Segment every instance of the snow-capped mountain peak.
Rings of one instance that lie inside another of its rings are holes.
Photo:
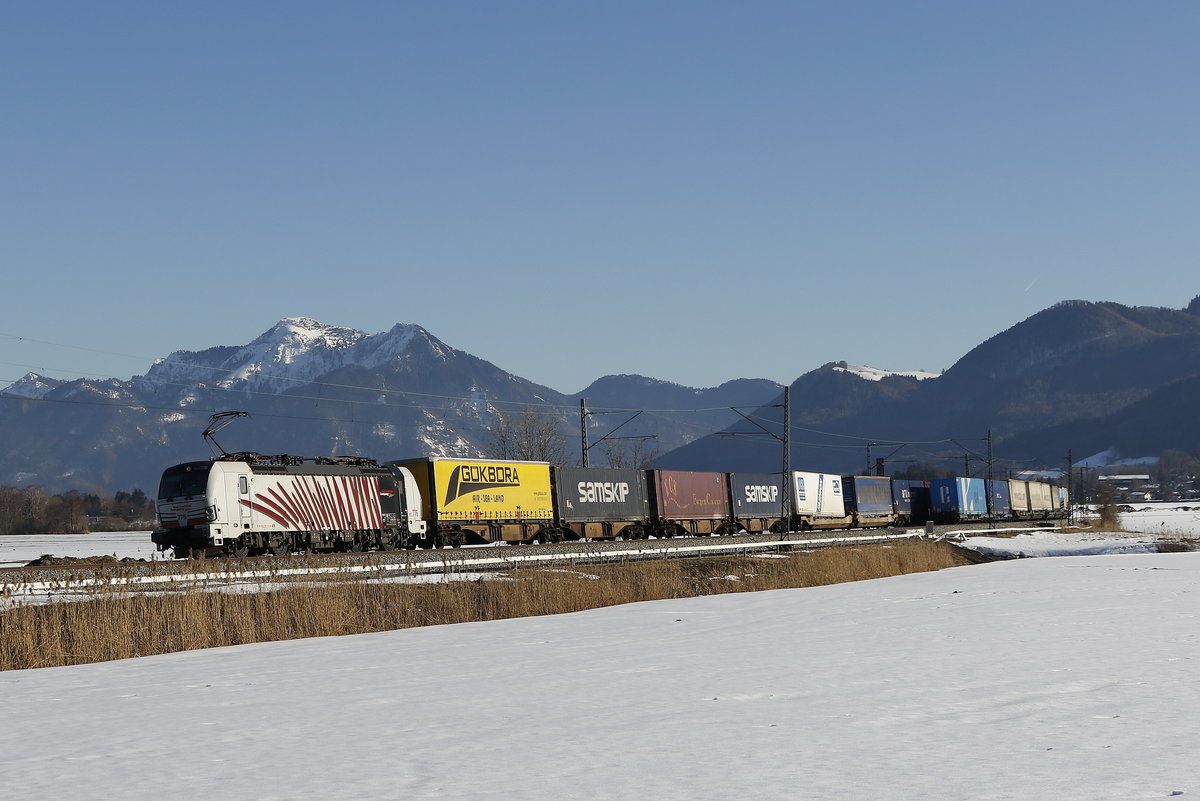
[[[274,348],[277,360],[283,363],[291,363],[295,357],[315,348],[335,350],[351,347],[369,335],[356,329],[327,325],[308,317],[283,318],[266,332],[253,341],[247,348],[266,346]]]
[[[265,379],[287,377],[287,385],[293,385],[296,380],[311,380],[346,363],[343,355],[369,335],[356,329],[325,325],[311,318],[298,317],[284,319],[237,352],[223,367],[230,372],[219,380],[220,385],[229,386],[238,381],[261,377]],[[255,390],[277,392],[286,388],[268,380],[256,382]]]
[[[308,317],[291,317],[283,319],[246,345],[211,348],[201,352],[178,351],[159,361],[147,373],[144,379],[164,385],[202,385],[277,394],[346,366],[378,367],[399,356],[423,329],[415,325],[398,324],[388,331],[372,335],[353,328],[329,325]]]
[[[63,381],[48,378],[33,372],[29,372],[24,376],[4,389],[0,393],[13,397],[20,397],[32,399],[40,399],[44,397],[50,392],[64,383]]]
[[[836,371],[842,371],[856,375],[866,380],[877,381],[889,376],[902,376],[914,378],[918,380],[924,380],[938,377],[938,374],[922,371],[890,371],[872,367],[859,365],[851,365],[844,363],[840,363],[832,368]]]

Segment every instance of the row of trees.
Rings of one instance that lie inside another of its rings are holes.
[[[155,516],[154,502],[139,488],[131,492],[119,491],[112,495],[73,491],[49,496],[41,486],[20,487],[0,487],[0,534],[85,533],[89,531],[112,531],[152,528]]]

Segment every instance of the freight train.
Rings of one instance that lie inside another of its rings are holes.
[[[1040,482],[945,479],[929,482],[790,471],[790,512],[785,513],[782,474],[560,467],[545,462],[427,457],[383,463],[358,457],[310,458],[242,453],[171,466],[164,472],[157,497],[159,524],[151,538],[161,552],[171,548],[177,557],[244,556],[306,552],[389,550],[496,542],[523,543],[589,539],[631,539],[920,524],[937,521],[1066,516],[1066,491]]]

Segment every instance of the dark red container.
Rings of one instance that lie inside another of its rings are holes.
[[[730,517],[730,509],[726,474],[718,472],[703,472],[668,470],[651,470],[649,474],[649,486],[652,495],[651,506],[662,519],[683,520],[722,519]]]

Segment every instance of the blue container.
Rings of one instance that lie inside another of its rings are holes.
[[[987,515],[987,490],[984,479],[974,478],[949,478],[933,480],[930,485],[931,506],[934,518],[944,522],[985,519]]]
[[[1011,514],[1011,507],[1008,481],[1004,479],[987,480],[990,492],[992,505],[991,509],[993,519],[1009,518]]]
[[[865,476],[843,476],[843,487],[848,512],[855,512],[861,517],[873,517],[888,516],[894,514],[891,480],[887,477]]]
[[[928,481],[893,479],[891,483],[894,508],[897,516],[905,521],[905,524],[924,524],[930,517],[930,496],[929,485]]]

